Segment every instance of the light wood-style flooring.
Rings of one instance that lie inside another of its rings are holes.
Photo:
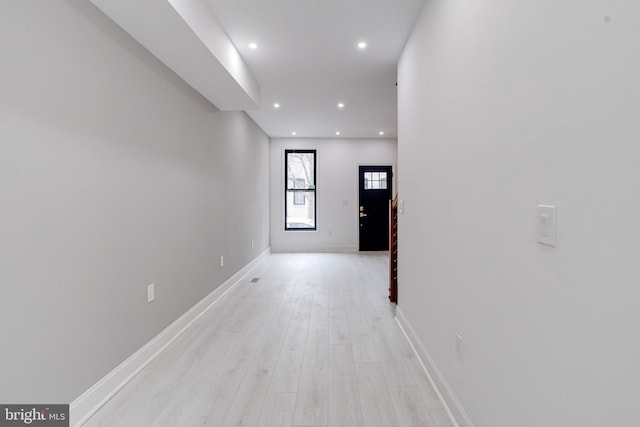
[[[266,426],[383,426],[452,426],[443,407],[394,318],[394,305],[388,302],[388,254],[326,253],[320,254],[272,254],[247,277],[215,305],[84,424],[85,427],[110,426]],[[251,278],[260,278],[253,284]]]

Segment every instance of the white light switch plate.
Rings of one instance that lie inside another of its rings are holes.
[[[556,230],[557,222],[556,207],[547,205],[538,205],[537,218],[537,237],[539,243],[554,247],[556,246]]]

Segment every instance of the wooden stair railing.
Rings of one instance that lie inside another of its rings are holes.
[[[397,228],[397,216],[398,200],[397,195],[391,203],[390,222],[390,243],[389,247],[390,257],[390,277],[389,298],[391,302],[397,303],[397,279],[398,267],[397,258],[398,254],[397,239],[398,235]]]

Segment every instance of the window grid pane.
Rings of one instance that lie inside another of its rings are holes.
[[[316,210],[315,195],[316,187],[315,183],[316,179],[315,172],[316,166],[315,162],[316,150],[285,150],[285,172],[286,176],[285,201],[285,230],[316,230]]]
[[[366,190],[387,189],[387,172],[364,172],[364,189]]]
[[[315,189],[315,153],[311,152],[287,152],[287,189]]]
[[[286,208],[287,212],[286,225],[287,229],[315,229],[315,192],[309,191],[288,191],[287,194]],[[296,203],[296,197],[300,197],[303,203],[299,204]]]

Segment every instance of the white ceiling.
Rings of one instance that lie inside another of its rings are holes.
[[[290,137],[295,130],[298,137],[336,137],[336,131],[346,138],[379,137],[379,131],[385,132],[384,137],[395,138],[397,134],[396,65],[405,43],[425,0],[205,0],[261,86],[261,97],[259,109],[246,111],[271,137]],[[361,41],[367,42],[367,48],[361,51],[356,45]],[[259,45],[254,51],[248,47],[252,41]],[[346,105],[343,109],[336,108],[339,101]],[[282,104],[278,110],[272,106],[275,102]]]
[[[339,138],[397,138],[396,68],[399,56],[425,0],[90,0],[100,9],[221,110],[245,110],[270,137],[303,137],[334,138],[339,131]],[[358,42],[367,42],[366,49],[358,49]],[[248,47],[253,41],[258,44],[257,50]],[[279,103],[281,108],[274,108],[274,103]],[[338,108],[338,103],[344,103],[344,108]]]

